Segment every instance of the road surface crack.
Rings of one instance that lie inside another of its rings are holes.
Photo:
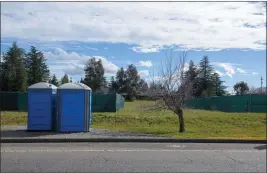
[[[221,154],[230,159],[236,162],[241,163],[245,163],[239,160],[235,159],[223,152],[223,150],[221,150]]]

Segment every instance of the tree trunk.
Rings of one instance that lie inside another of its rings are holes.
[[[183,114],[183,110],[179,110],[178,112],[179,122],[179,131],[180,133],[185,132],[185,128]]]

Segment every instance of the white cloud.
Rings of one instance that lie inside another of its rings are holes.
[[[236,70],[240,73],[246,74],[246,71],[245,70],[240,68],[236,68]]]
[[[135,52],[140,53],[148,53],[159,52],[162,48],[162,47],[158,45],[153,45],[144,44],[130,48]]]
[[[222,72],[218,70],[215,70],[215,72],[219,74],[220,77],[224,76],[225,74]]]
[[[149,75],[149,71],[147,70],[141,70],[140,69],[139,74],[141,77],[148,76]]]
[[[239,66],[241,64],[226,63],[220,62],[216,62],[211,64],[213,64],[213,65],[223,68],[225,72],[223,73],[217,70],[216,71],[220,76],[224,76],[226,75],[232,78],[233,76],[233,75],[237,74],[248,75],[256,75],[259,73],[255,72],[249,73],[251,72],[250,70],[246,70],[235,66]]]
[[[80,75],[84,73],[83,68],[81,68],[81,66],[74,64],[73,65],[69,65],[66,69],[66,67],[64,68],[63,66],[62,70],[67,74],[72,75]],[[82,75],[81,77],[83,77]]]
[[[152,66],[152,62],[149,60],[147,61],[140,61],[138,62],[138,66],[151,67]]]
[[[189,63],[185,63],[184,66],[184,71],[188,71],[189,69]]]
[[[223,49],[220,48],[207,48],[209,49],[205,49],[205,51],[219,51]]]
[[[3,55],[1,53],[0,58],[0,62],[3,62]]]
[[[1,45],[10,46],[12,44],[10,43],[5,43],[1,41]]]
[[[155,77],[151,76],[148,76],[144,77],[145,81],[149,84],[153,83],[151,82],[156,82],[156,83],[161,81],[162,77],[160,76],[153,76]]]
[[[226,75],[230,77],[234,77],[232,76],[237,73],[236,72],[234,65],[230,63],[217,63],[218,66],[224,68],[225,72]]]
[[[98,50],[97,48],[87,47],[86,46],[87,49],[95,51],[99,51]]]
[[[66,73],[70,75],[80,75],[80,76],[84,74],[84,67],[86,63],[93,56],[86,56],[77,54],[79,53],[73,52],[69,53],[60,48],[56,48],[53,52],[44,52],[44,56],[46,57],[48,61],[49,67],[53,73],[60,74],[58,75],[62,76],[62,74]],[[109,61],[104,57],[100,56],[94,56],[97,60],[101,58],[102,62],[105,71],[105,75],[114,74],[117,72],[118,68],[116,65]]]
[[[260,3],[236,2],[173,2],[159,3],[155,2],[143,3],[145,2],[138,3],[134,2],[122,3],[64,2],[19,2],[15,3],[9,2],[1,2],[1,38],[10,38],[43,41],[71,41],[100,42],[125,43],[137,45],[132,50],[139,52],[156,52],[164,46],[177,45],[190,49],[219,50],[229,48],[237,48],[246,49],[265,50],[266,26],[266,8]],[[127,4],[130,8],[125,8]]]
[[[260,73],[254,72],[252,72],[252,75],[258,75]]]

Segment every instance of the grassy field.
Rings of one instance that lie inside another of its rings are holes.
[[[266,139],[266,113],[228,113],[212,111],[196,110],[185,110],[184,114],[186,133],[178,133],[178,118],[172,113],[168,111],[148,111],[147,106],[153,103],[150,101],[137,101],[133,102],[125,102],[125,108],[115,113],[93,113],[92,127],[127,131],[153,134],[178,138],[222,138],[255,139]],[[27,123],[27,113],[9,112],[2,112],[1,119],[1,125],[22,125]]]

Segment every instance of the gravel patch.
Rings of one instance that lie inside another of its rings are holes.
[[[71,138],[75,139],[90,138],[136,138],[140,139],[145,138],[152,138],[167,139],[171,139],[168,137],[158,136],[150,134],[141,134],[132,132],[128,132],[112,130],[100,129],[96,129],[92,128],[89,132],[69,133],[65,133],[45,132],[39,132],[41,131],[35,132],[30,132],[26,130],[28,128],[25,126],[4,126],[2,127],[1,128],[1,137],[2,139],[31,138],[29,139],[34,138],[54,139],[58,138],[63,139]]]

